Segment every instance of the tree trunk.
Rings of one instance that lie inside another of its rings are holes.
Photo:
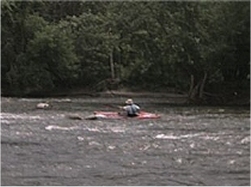
[[[207,77],[207,72],[205,72],[204,75],[203,79],[200,86],[199,93],[199,98],[202,99],[203,97],[204,88]]]
[[[113,55],[113,50],[112,48],[110,55],[110,62],[111,74],[111,78],[114,79],[115,79],[115,73],[114,68]]]
[[[208,72],[205,72],[203,78],[199,81],[195,81],[194,75],[191,75],[190,84],[189,96],[189,100],[194,101],[196,101],[198,98],[199,100],[203,99],[203,97],[204,89],[208,74],[206,73]]]
[[[191,97],[192,91],[193,93],[194,83],[194,75],[191,75],[190,78],[190,86],[189,93],[189,97]]]

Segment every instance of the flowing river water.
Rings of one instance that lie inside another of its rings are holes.
[[[146,98],[135,98],[136,102],[146,111],[160,114],[162,118],[155,120],[138,120],[134,119],[122,120],[74,120],[67,117],[71,115],[88,116],[95,110],[114,110],[109,104],[118,105],[124,102],[125,98],[51,98],[43,99],[7,98],[1,97],[1,185],[9,185],[14,186],[21,185],[30,186],[34,185],[53,186],[61,185],[65,186],[88,185],[123,185],[184,186],[188,185],[227,186],[250,186],[250,108],[234,107],[201,107],[173,106],[165,103],[166,99]],[[35,109],[36,104],[48,100],[53,108],[45,110]]]

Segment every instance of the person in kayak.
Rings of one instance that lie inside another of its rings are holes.
[[[121,107],[119,107],[125,111],[127,116],[129,117],[133,117],[138,116],[140,111],[140,107],[138,105],[134,104],[133,100],[131,99],[127,99],[125,103],[126,105]]]

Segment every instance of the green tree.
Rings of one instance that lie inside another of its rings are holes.
[[[171,87],[188,93],[190,100],[206,101],[209,92],[216,92],[219,87],[228,92],[249,88],[249,83],[250,43],[250,9],[249,2],[184,2],[180,1],[166,2],[87,2],[80,1],[74,2],[52,2],[46,1],[26,2],[2,1],[1,5],[2,13],[2,87],[6,90],[18,90],[22,92],[58,88],[63,86],[72,87],[107,89],[107,86],[99,86],[119,77],[124,86],[160,90],[167,90]]]
[[[25,65],[25,59],[26,59],[25,55],[27,48],[27,44],[29,40],[33,37],[33,33],[37,30],[41,29],[45,23],[42,19],[35,16],[32,17],[33,10],[32,8],[34,4],[31,2],[23,2],[5,1],[1,1],[1,8],[2,12],[1,17],[2,21],[1,36],[2,40],[1,44],[2,50],[2,85],[3,90],[10,90],[19,91],[23,89],[25,85],[21,84],[21,74],[25,74],[20,68]],[[29,24],[29,22],[34,23],[32,27]]]
[[[74,76],[75,71],[77,70],[79,66],[77,57],[75,53],[75,49],[73,43],[70,30],[63,29],[61,28],[65,26],[62,22],[57,25],[47,25],[42,31],[36,32],[33,40],[30,40],[27,51],[27,63],[26,67],[30,67],[30,71],[23,76],[25,76],[23,80],[29,82],[27,86],[36,90],[40,90],[45,89],[49,90],[55,88],[59,88],[63,86],[64,88],[71,87],[71,85],[77,77],[77,75]]]

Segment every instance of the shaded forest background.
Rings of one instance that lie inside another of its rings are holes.
[[[223,98],[233,99],[237,97],[249,96],[250,86],[250,1],[236,2],[224,1],[185,2],[181,1],[151,2],[140,2],[124,1],[120,2],[78,1],[10,1],[2,0],[1,8],[1,94],[11,96],[24,96],[81,89],[96,92],[108,90],[118,90],[123,88],[159,92],[175,92],[187,94],[190,102],[208,102]]]

